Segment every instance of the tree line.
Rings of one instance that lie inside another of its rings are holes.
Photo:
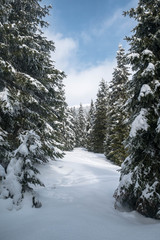
[[[91,100],[91,103],[88,111],[85,111],[81,103],[78,109],[74,108],[74,107],[70,109],[72,116],[75,135],[74,146],[77,147],[84,147],[90,151],[97,153],[104,153],[106,157],[114,163],[119,165],[123,162],[127,155],[127,150],[125,149],[124,142],[129,133],[129,126],[128,122],[129,116],[129,112],[127,108],[126,103],[129,94],[127,88],[129,80],[129,70],[127,64],[127,56],[124,49],[120,44],[117,53],[117,65],[113,72],[113,76],[112,80],[108,86],[107,82],[103,79],[101,80],[98,91],[96,101]]]

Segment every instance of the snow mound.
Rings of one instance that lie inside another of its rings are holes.
[[[137,131],[142,130],[148,131],[147,130],[149,126],[147,122],[147,120],[146,116],[148,112],[146,109],[142,108],[138,116],[136,117],[131,126],[130,135],[130,137],[135,137],[137,133]]]

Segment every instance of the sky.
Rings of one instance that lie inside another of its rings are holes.
[[[69,106],[79,105],[80,103],[85,104],[89,104],[92,98],[95,101],[100,81],[104,79],[109,83],[111,80],[113,71],[116,66],[116,53],[118,49],[118,45],[121,44],[127,51],[128,47],[128,43],[124,40],[125,36],[131,35],[131,31],[135,25],[134,20],[123,16],[123,12],[137,6],[138,0],[44,0],[41,2],[47,5],[52,5],[52,9],[50,11],[50,16],[46,19],[50,24],[49,28],[44,30],[47,37],[55,42],[56,51],[52,55],[52,59],[54,60],[56,68],[65,72],[67,76],[64,81],[66,96],[66,100]]]

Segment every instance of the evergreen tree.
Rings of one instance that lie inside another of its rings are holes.
[[[91,100],[90,108],[88,113],[87,116],[86,130],[87,134],[86,141],[86,147],[89,151],[93,151],[93,128],[94,118],[95,110],[93,100]]]
[[[62,138],[61,143],[62,141],[62,149],[66,151],[68,151],[73,150],[73,149],[75,145],[75,138],[74,127],[72,121],[73,121],[72,119],[73,117],[71,111],[70,111],[66,102],[65,96],[64,85],[62,81],[63,80],[61,80],[58,85],[59,87],[57,88],[56,95],[58,101],[57,102],[57,113],[60,123],[61,121],[61,126],[59,130],[59,134]]]
[[[126,67],[127,62],[127,58],[126,57],[125,52],[121,45],[119,45],[119,49],[117,52],[117,66],[114,70],[113,74],[113,78],[110,85],[109,102],[109,104],[107,114],[107,122],[106,135],[104,151],[107,158],[119,165],[123,162],[126,156],[126,151],[124,147],[124,141],[126,138],[128,134],[128,127],[126,123],[126,119],[128,118],[128,113],[125,107],[125,103],[127,100],[128,94],[126,86],[127,86],[128,78],[129,75],[127,65]]]
[[[99,85],[99,89],[97,94],[97,98],[95,104],[95,111],[93,127],[93,132],[92,130],[93,138],[93,151],[99,153],[104,153],[104,143],[106,132],[106,118],[108,103],[108,87],[105,81],[104,82],[103,78]]]
[[[76,138],[76,147],[85,147],[86,141],[86,120],[84,114],[84,110],[82,104],[80,104],[76,118],[76,132],[75,130]]]
[[[132,110],[131,120],[131,129],[128,141],[128,146],[130,154],[126,159],[122,166],[119,186],[115,193],[116,202],[116,206],[120,204],[127,207],[132,210],[136,210],[145,216],[160,219],[160,53],[160,10],[160,0],[139,0],[137,8],[124,13],[137,20],[137,25],[134,29],[134,34],[126,39],[130,42],[130,60],[134,73],[130,86],[132,96],[129,102],[130,109]]]
[[[75,135],[73,119],[72,111],[67,107],[66,106],[64,113],[65,114],[64,119],[63,135],[64,137],[64,150],[66,151],[70,151],[74,149],[75,145]]]
[[[78,126],[77,122],[78,124],[77,116],[77,112],[75,107],[71,107],[70,110],[72,118],[71,116],[71,122],[72,124],[75,137],[75,142],[74,146],[76,146],[76,141],[77,143],[76,136],[78,132]]]
[[[37,167],[37,163],[42,163],[47,162],[49,158],[63,157],[61,142],[62,137],[59,130],[62,125],[62,119],[60,115],[62,104],[59,94],[61,82],[65,74],[55,69],[53,63],[50,58],[50,52],[54,50],[54,43],[46,39],[43,35],[41,28],[48,25],[43,19],[49,12],[49,7],[42,7],[39,0],[3,0],[3,4],[0,5],[0,97],[0,148],[1,152],[0,165],[5,171],[5,177],[2,184],[3,186],[1,195],[5,197],[12,197],[14,205],[19,205],[26,190],[32,191],[32,184],[37,184],[44,185],[40,181],[37,176],[38,171]]]

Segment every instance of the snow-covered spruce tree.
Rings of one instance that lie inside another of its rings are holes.
[[[74,128],[72,120],[73,117],[71,112],[66,102],[65,96],[64,85],[62,81],[63,80],[59,81],[56,97],[57,95],[57,108],[59,109],[58,112],[58,118],[62,120],[61,126],[59,130],[60,134],[62,137],[62,145],[63,150],[68,151],[73,150],[73,149],[75,145],[75,137]],[[60,108],[59,106],[60,104]]]
[[[160,10],[160,0],[140,0],[136,9],[132,9],[126,13],[124,13],[137,20],[137,25],[134,29],[134,35],[126,39],[130,42],[130,62],[135,73],[130,84],[131,92],[133,95],[129,102],[132,111],[131,120],[131,129],[128,141],[128,146],[130,154],[122,165],[120,180],[119,186],[115,193],[116,202],[116,206],[120,205],[125,206],[132,210],[136,210],[145,216],[160,219]]]
[[[86,140],[86,147],[89,151],[93,151],[93,127],[94,119],[95,109],[94,104],[92,99],[91,101],[90,108],[88,114],[87,113],[86,128],[86,135],[87,133]]]
[[[78,112],[76,116],[76,125],[75,127],[76,147],[85,147],[86,141],[86,119],[84,114],[84,110],[82,104],[80,104],[80,106],[78,110]]]
[[[0,57],[0,124],[1,122],[0,129],[0,170],[1,168],[0,175],[0,181],[2,177],[2,174],[4,177],[5,169],[8,164],[7,154],[9,149],[8,139],[8,133],[4,130],[5,128],[7,117],[6,115],[6,121],[3,121],[3,114],[1,110],[1,106],[3,102],[3,98],[5,98],[5,94],[1,92],[3,90],[4,86],[4,83],[2,87],[1,85],[2,81],[1,71],[2,73],[1,61],[3,61],[3,59],[4,58]],[[3,24],[8,21],[7,20],[8,16],[10,12],[10,1],[2,1],[4,2],[0,4],[0,52],[2,56],[2,46],[4,49],[5,45],[6,44],[3,44],[3,37],[5,33],[5,29],[3,28]],[[5,54],[5,49],[3,51]],[[2,124],[3,122],[3,126]]]
[[[73,116],[71,111],[67,105],[64,112],[65,116],[64,115],[63,129],[64,145],[64,150],[66,151],[70,151],[74,149],[75,145],[75,134],[73,120]]]
[[[128,125],[126,124],[126,120],[128,117],[128,112],[125,107],[125,104],[127,100],[128,94],[127,87],[128,78],[129,74],[127,66],[127,58],[125,54],[125,50],[122,47],[122,45],[119,45],[119,49],[117,52],[117,57],[116,55],[117,63],[117,67],[114,69],[113,76],[110,86],[109,101],[107,115],[106,137],[104,147],[104,152],[106,157],[115,163],[119,165],[123,162],[127,155],[126,154],[126,150],[124,146],[124,141],[128,135]]]
[[[99,85],[99,89],[97,94],[97,98],[95,104],[95,110],[93,128],[93,132],[92,130],[93,138],[93,151],[97,153],[104,153],[104,143],[106,132],[106,117],[108,105],[108,86],[104,80],[105,79],[102,79]]]
[[[41,28],[48,25],[43,19],[49,12],[49,7],[42,7],[37,0],[3,0],[0,6],[0,99],[0,147],[1,153],[0,166],[3,177],[2,182],[1,196],[6,197],[12,197],[14,205],[19,205],[23,197],[23,193],[28,190],[32,191],[34,184],[44,185],[40,181],[37,176],[38,171],[37,167],[37,163],[42,163],[47,162],[49,158],[62,157],[61,147],[61,135],[59,130],[62,125],[62,120],[60,115],[62,102],[59,98],[59,86],[64,76],[64,74],[55,69],[53,63],[50,58],[50,51],[54,51],[54,43],[46,39],[43,35]]]

